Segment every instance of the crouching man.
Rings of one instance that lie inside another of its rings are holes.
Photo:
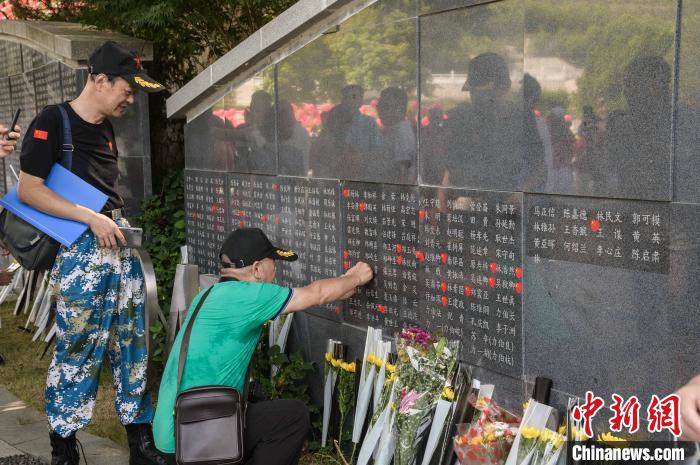
[[[225,241],[220,252],[222,279],[213,288],[201,308],[191,331],[185,371],[182,378],[180,392],[197,386],[220,385],[243,390],[247,369],[259,339],[263,325],[279,315],[303,310],[352,296],[356,287],[364,285],[372,279],[373,273],[368,264],[360,262],[339,277],[315,281],[305,287],[292,289],[272,284],[275,279],[276,267],[275,260],[293,261],[298,258],[295,252],[274,247],[260,229],[247,228],[234,230]],[[249,465],[296,465],[309,425],[308,410],[300,400],[275,400],[248,404],[245,437],[245,463]],[[177,394],[176,390],[180,347],[184,330],[176,338],[163,374],[154,423],[154,435],[157,448],[164,452],[170,463],[175,464],[175,448],[173,411]],[[203,291],[192,302],[190,314],[202,295]]]

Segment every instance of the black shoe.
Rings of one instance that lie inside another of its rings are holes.
[[[126,426],[127,436],[130,452],[130,465],[168,465],[167,461],[155,447],[151,426],[150,424],[130,424]]]
[[[52,455],[51,465],[79,465],[80,456],[78,450],[75,434],[73,434],[66,438],[61,437],[60,435],[54,432],[50,432],[50,441],[52,449],[51,457]]]

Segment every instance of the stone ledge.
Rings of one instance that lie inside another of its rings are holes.
[[[102,31],[86,27],[81,24],[61,22],[13,21],[0,21],[0,39],[11,40],[21,43],[66,62],[85,64],[90,52],[96,47],[107,40],[114,40],[129,49],[138,52],[145,61],[153,61],[153,48],[150,42],[109,31]]]

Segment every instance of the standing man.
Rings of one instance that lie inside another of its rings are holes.
[[[46,213],[87,224],[90,228],[72,246],[59,249],[50,279],[54,287],[57,332],[55,352],[49,369],[45,394],[45,409],[48,417],[52,450],[52,465],[78,465],[79,457],[74,433],[90,423],[102,366],[106,355],[110,358],[116,395],[115,407],[121,423],[126,426],[130,452],[130,465],[164,464],[163,459],[154,447],[150,425],[153,415],[150,395],[146,389],[147,353],[145,328],[144,279],[138,258],[130,248],[119,248],[126,244],[119,227],[129,226],[120,213],[124,203],[116,190],[118,170],[115,134],[108,117],[121,117],[133,102],[135,90],[159,91],[164,88],[145,74],[136,55],[110,41],[98,47],[89,57],[89,76],[83,91],[75,100],[61,104],[68,116],[74,145],[72,172],[107,195],[108,199],[103,211],[98,213],[64,199],[45,186],[44,181],[54,163],[61,159],[62,119],[59,106],[50,106],[41,111],[31,123],[23,140],[18,195],[22,201]]]
[[[282,314],[299,311],[352,296],[356,287],[364,285],[372,279],[373,271],[366,263],[360,262],[339,277],[315,281],[302,288],[292,289],[273,284],[276,272],[275,260],[293,261],[298,258],[294,252],[273,246],[263,232],[255,227],[234,230],[225,241],[220,252],[222,279],[213,288],[202,306],[192,327],[180,392],[198,386],[212,385],[227,386],[243,392],[246,374],[264,324]],[[246,465],[292,465],[296,464],[309,428],[309,416],[306,406],[299,400],[283,399],[249,404],[244,431]],[[169,463],[175,465],[174,410],[176,396],[179,354],[184,331],[181,331],[175,340],[162,378],[154,424],[155,438],[158,449],[168,454]],[[192,301],[191,309],[195,308],[203,292]],[[187,326],[191,312],[182,327]]]

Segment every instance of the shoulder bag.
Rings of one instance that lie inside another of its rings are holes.
[[[4,208],[0,214],[0,238],[12,255],[22,267],[28,270],[46,271],[52,268],[61,244],[47,234],[28,223]],[[73,152],[72,135],[69,118],[64,107],[59,103],[58,107],[62,117],[62,131],[60,164],[70,171],[72,167],[72,156]]]
[[[246,410],[246,401],[238,390],[227,386],[208,386],[194,387],[179,393],[180,384],[182,379],[191,332],[196,316],[213,287],[211,285],[200,299],[189,321],[182,339],[179,355],[177,386],[177,394],[174,411],[176,459],[178,465],[238,465],[244,461],[244,434]],[[249,380],[246,375],[246,385]]]

